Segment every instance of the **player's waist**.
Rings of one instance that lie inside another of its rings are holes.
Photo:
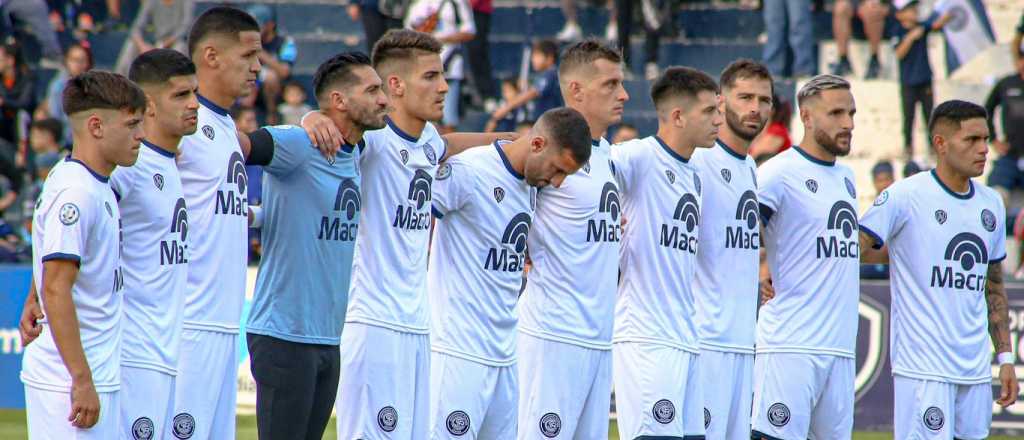
[[[637,334],[633,332],[617,332],[612,340],[613,344],[628,343],[638,343],[658,345],[672,348],[696,354],[700,354],[700,348],[699,343],[696,338],[690,339],[673,338],[662,336],[653,336]]]
[[[752,339],[748,342],[725,340],[708,339],[700,338],[699,346],[702,351],[704,350],[722,352],[748,354],[755,354],[755,348]]]
[[[426,334],[430,333],[429,322],[426,318],[420,322],[409,322],[393,318],[381,318],[372,316],[368,314],[356,312],[350,309],[345,319],[345,323],[357,323],[380,327],[403,333]]]
[[[267,336],[291,342],[304,344],[327,345],[332,345],[336,346],[340,344],[340,331],[342,323],[339,324],[334,332],[319,331],[295,331],[295,328],[290,331],[283,331],[265,323],[249,323],[246,328],[246,332],[259,335]]]
[[[826,346],[800,346],[794,345],[774,344],[759,342],[755,349],[756,354],[769,353],[793,353],[817,355],[826,355],[850,358],[855,358],[855,350],[849,349]]]
[[[237,319],[235,323],[220,321],[210,321],[188,320],[186,319],[183,323],[183,329],[190,330],[196,330],[232,334],[239,334],[239,325]]]
[[[121,364],[122,369],[127,368],[131,368],[142,369],[160,372],[172,376],[177,376],[178,369],[176,368],[177,362],[171,363],[163,363],[145,359],[135,356],[129,355],[126,353],[122,353]]]
[[[920,380],[957,384],[960,385],[971,385],[991,383],[993,378],[992,374],[991,367],[987,365],[983,373],[971,374],[949,374],[949,372],[938,372],[921,370],[913,368],[905,368],[894,365],[892,368],[892,375],[897,376]]]
[[[447,344],[441,343],[431,343],[431,351],[455,357],[488,366],[503,367],[515,365],[516,361],[516,355],[514,350],[510,350],[506,353],[500,353],[500,355],[489,355],[478,352],[474,353],[469,351],[456,349]]]
[[[554,329],[544,330],[527,325],[523,325],[522,317],[518,327],[518,332],[532,337],[555,342],[568,344],[590,349],[606,351],[611,350],[612,346],[610,325],[608,331],[600,333],[610,335],[604,338],[600,337],[589,337],[565,331],[559,331]]]

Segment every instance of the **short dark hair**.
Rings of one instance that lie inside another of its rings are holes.
[[[876,177],[881,174],[886,174],[895,175],[894,168],[893,164],[887,160],[878,162],[872,167],[871,172],[872,177]]]
[[[407,29],[392,29],[383,35],[374,45],[371,56],[372,64],[375,69],[387,62],[395,60],[406,61],[411,59],[420,52],[440,54],[442,46],[438,40],[429,34]]]
[[[106,71],[92,70],[81,74],[68,80],[62,95],[62,101],[64,112],[70,116],[83,111],[95,109],[103,109],[137,111],[142,111],[146,105],[146,98],[144,92],[135,84],[122,75]]]
[[[158,84],[167,82],[171,78],[177,76],[193,75],[197,72],[194,63],[186,56],[175,50],[162,48],[148,51],[138,56],[131,64],[128,75],[129,79],[140,85]]]
[[[314,94],[319,100],[328,89],[336,84],[345,87],[349,86],[356,81],[356,77],[352,72],[354,67],[361,66],[371,66],[371,60],[366,54],[356,51],[347,51],[335,55],[320,65],[315,72],[313,79]]]
[[[546,56],[550,57],[557,61],[558,59],[558,44],[554,40],[550,39],[542,39],[533,42],[532,47],[533,51],[541,53]]]
[[[64,58],[67,58],[71,51],[76,48],[82,50],[86,54],[87,62],[87,70],[91,70],[94,66],[94,60],[92,51],[90,47],[84,42],[75,42],[70,44],[64,52]]]
[[[583,67],[588,67],[592,66],[594,62],[603,59],[613,63],[621,63],[623,59],[619,50],[596,39],[586,39],[566,47],[561,54],[561,62],[559,66],[559,77]]]
[[[730,63],[722,72],[719,80],[719,84],[722,89],[730,88],[734,86],[737,79],[758,79],[767,80],[771,85],[774,92],[774,87],[772,75],[765,65],[751,59],[743,58]]]
[[[987,119],[988,115],[985,109],[980,105],[961,100],[950,100],[942,103],[935,107],[928,124],[929,133],[933,136],[936,127],[940,125],[948,125],[954,127],[954,131],[959,130],[961,123],[966,120],[978,118]]]
[[[689,67],[674,66],[665,70],[663,74],[657,78],[651,87],[651,96],[656,109],[661,110],[664,103],[670,100],[682,98],[689,99],[695,98],[701,91],[719,92],[718,86],[710,76],[703,72]]]
[[[559,107],[547,111],[540,116],[536,125],[540,126],[545,134],[550,137],[551,141],[562,148],[568,149],[578,164],[585,164],[590,158],[592,145],[591,140],[590,128],[582,114],[575,110],[567,107]]]
[[[63,125],[61,121],[53,118],[34,120],[30,125],[30,130],[38,130],[46,132],[50,134],[55,142],[59,144],[62,142],[63,136]]]
[[[227,6],[215,6],[202,14],[193,22],[187,38],[189,55],[194,56],[200,42],[211,35],[228,35],[237,39],[241,32],[251,31],[260,32],[259,23],[250,15],[243,10]]]

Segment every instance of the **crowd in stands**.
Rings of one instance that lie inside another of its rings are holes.
[[[61,94],[68,79],[94,67],[88,35],[113,29],[127,31],[128,38],[113,69],[123,71],[137,54],[157,47],[188,51],[184,33],[195,14],[195,0],[144,0],[123,8],[120,0],[0,0],[0,163],[0,262],[27,261],[33,201],[49,168],[71,147],[70,133],[61,105]],[[454,130],[469,109],[488,113],[484,129],[491,131],[518,131],[549,109],[563,105],[557,74],[560,44],[591,36],[619,43],[628,66],[641,66],[626,79],[651,78],[659,72],[659,44],[686,34],[674,19],[680,0],[590,0],[589,5],[609,8],[604,35],[585,35],[577,17],[582,1],[559,0],[566,24],[552,39],[536,39],[531,44],[528,77],[494,77],[488,43],[495,9],[494,0],[338,0],[338,6],[362,26],[365,47],[370,47],[389,29],[407,27],[431,33],[444,44],[442,60],[449,87],[442,124],[444,130]],[[905,153],[902,163],[928,155],[913,151],[915,118],[929,119],[934,100],[933,75],[925,39],[929,32],[939,31],[952,17],[923,8],[920,2],[908,0],[776,0],[734,0],[733,8],[760,8],[765,25],[762,60],[777,78],[798,80],[817,73],[812,13],[830,8],[838,58],[828,66],[832,74],[877,79],[883,67],[878,54],[883,44],[891,44],[896,55]],[[277,27],[276,6],[259,3],[248,5],[247,12],[260,22],[262,46],[258,92],[236,104],[233,114],[239,128],[250,131],[263,124],[296,124],[310,109],[309,91],[291,76],[299,55],[296,42]],[[998,157],[987,181],[1005,194],[1010,213],[1019,211],[1010,194],[1024,189],[1024,57],[1021,52],[1024,16],[1011,46],[1016,73],[1000,80],[992,90],[985,107],[1001,121],[1001,127],[992,127],[993,149]],[[760,162],[792,145],[788,127],[796,109],[786,96],[775,96],[773,119],[751,146],[751,154]],[[854,66],[847,57],[855,28],[862,29],[871,54],[865,66]],[[627,123],[611,130],[615,143],[645,135]],[[643,36],[643,63],[631,63],[630,37]],[[260,203],[259,168],[252,167],[250,203]],[[57,69],[49,84],[37,84],[36,69]],[[894,176],[892,165],[878,164],[872,176]],[[253,235],[253,260],[259,257],[258,234]],[[121,12],[128,9],[138,12],[131,18]]]

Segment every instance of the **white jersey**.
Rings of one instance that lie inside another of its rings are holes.
[[[615,312],[614,342],[642,342],[662,345],[697,354],[699,350],[692,283],[696,269],[700,220],[702,184],[694,166],[667,146],[659,137],[653,136],[616,145],[612,150],[612,161],[622,200],[622,212],[628,222],[624,232],[620,259],[622,272]]]
[[[180,178],[173,153],[143,140],[137,161],[132,167],[119,167],[111,175],[110,184],[117,198],[123,221],[124,239],[124,257],[122,265],[125,279],[122,356],[122,365],[159,371],[176,376],[183,318],[185,287],[188,265],[188,217]]]
[[[433,351],[492,366],[507,366],[515,363],[516,318],[515,307],[521,287],[527,240],[534,209],[535,191],[511,165],[498,143],[474,148],[453,157],[440,167],[434,182],[433,211],[437,220],[431,249],[428,276],[431,310],[431,346]]]
[[[439,160],[444,157],[447,146],[432,123],[427,123],[418,139],[401,130],[389,118],[386,128],[365,132],[358,165],[362,176],[359,233],[356,239],[346,321],[384,327],[395,331],[424,334],[429,333],[429,314],[426,281],[431,222],[432,185]]]
[[[177,158],[189,220],[190,231],[188,255],[189,262],[184,313],[184,328],[237,334],[244,300],[248,251],[248,216],[247,193],[248,180],[234,122],[226,110],[200,96],[197,132],[182,139]]]
[[[97,393],[117,391],[120,387],[121,321],[124,279],[120,268],[121,248],[120,213],[107,177],[98,174],[79,161],[68,157],[53,168],[46,180],[34,213],[32,234],[34,283],[40,290],[40,302],[44,315],[50,317],[43,292],[43,263],[50,260],[66,260],[79,262],[79,271],[71,290],[71,296],[77,317],[82,345]],[[47,319],[43,319],[43,331],[35,342],[29,345],[24,352],[21,379],[28,386],[58,392],[71,392],[71,379],[54,341]]]
[[[891,353],[893,374],[923,380],[968,384],[988,383],[992,380],[985,284],[988,265],[999,264],[1005,257],[1005,211],[1000,195],[990,188],[972,182],[968,194],[956,194],[940,182],[933,170],[899,181],[881,193],[861,221],[862,231],[887,245],[890,258],[892,286],[892,314]]]
[[[756,165],[751,157],[739,154],[719,140],[713,148],[695,150],[691,162],[704,180],[699,240],[701,244],[693,289],[696,303],[698,331],[702,349],[740,353],[753,354],[758,293],[760,235],[759,228],[759,207],[757,202]]]
[[[519,307],[519,331],[532,336],[594,349],[611,350],[611,344],[621,231],[618,189],[611,166],[610,146],[604,138],[594,142],[590,160],[578,172],[566,177],[560,188],[546,187],[539,191],[534,225],[527,240],[532,265]],[[586,275],[580,272],[585,267]]]
[[[854,358],[858,319],[859,287],[859,242],[854,179],[852,171],[846,165],[822,161],[812,157],[795,145],[764,164],[758,170],[759,193],[758,197],[765,227],[765,243],[768,263],[776,296],[760,308],[757,325],[757,353],[781,352],[831,355]]]

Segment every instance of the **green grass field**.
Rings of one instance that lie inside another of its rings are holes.
[[[24,410],[0,410],[0,439],[9,440],[23,440],[27,439]],[[257,436],[255,416],[238,416],[237,421],[237,440],[255,440]],[[853,440],[887,440],[892,439],[891,434],[858,432],[853,435]],[[332,419],[323,438],[327,440],[336,440],[334,419]],[[609,434],[609,439],[618,439],[617,425],[612,421]],[[1001,436],[992,436],[989,440],[1011,440],[1013,437]]]

